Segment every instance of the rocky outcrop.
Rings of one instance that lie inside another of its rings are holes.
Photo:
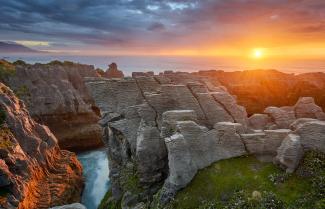
[[[115,63],[111,63],[109,66],[109,67],[104,74],[104,77],[109,78],[124,78],[124,75],[122,71],[118,70],[117,64]]]
[[[243,125],[229,122],[227,123],[222,122],[215,124],[214,129],[208,130],[206,127],[200,126],[193,121],[177,121],[175,130],[173,135],[165,138],[165,141],[168,153],[168,161],[169,175],[164,184],[163,191],[162,201],[165,202],[175,195],[176,191],[186,186],[190,182],[197,172],[198,170],[208,166],[214,162],[219,160],[226,159],[246,154],[245,146],[241,139],[239,134]]]
[[[50,207],[79,201],[83,185],[81,165],[77,159],[75,154],[60,149],[57,143],[57,139],[47,127],[36,122],[31,118],[22,101],[17,99],[12,91],[0,82],[0,107],[4,121],[0,125],[0,188],[2,192],[1,208],[38,209],[46,209]]]
[[[40,64],[30,65],[19,62],[14,64],[6,63],[13,67],[15,72],[3,79],[5,82],[26,105],[32,117],[39,123],[47,125],[59,140],[59,144],[61,148],[73,150],[78,150],[94,148],[102,145],[101,138],[101,128],[97,123],[99,119],[99,111],[89,93],[84,83],[84,77],[94,77],[98,76],[93,66],[77,64],[69,62],[64,62],[54,61],[47,64]]]
[[[60,206],[57,206],[49,209],[87,209],[85,206],[79,203],[74,203],[72,204]]]
[[[265,110],[265,114],[252,115],[248,120],[245,108],[237,104],[236,99],[225,88],[202,77],[193,78],[192,74],[166,72],[158,76],[150,77],[138,77],[118,80],[114,79],[102,79],[88,78],[86,83],[97,105],[101,109],[102,118],[100,122],[104,130],[104,140],[108,148],[110,175],[112,182],[112,196],[117,200],[121,200],[123,208],[130,208],[151,200],[153,196],[158,190],[161,203],[166,203],[175,195],[178,190],[186,186],[200,169],[204,168],[219,160],[226,159],[248,154],[253,155],[264,161],[275,162],[289,172],[295,169],[305,149],[322,149],[323,145],[323,122],[320,121],[322,112],[309,98],[302,98],[295,106],[279,107],[270,107]],[[137,187],[131,189],[125,185],[125,179],[131,178],[126,173],[137,177]],[[309,119],[298,118],[308,114]],[[300,142],[301,150],[295,136],[297,135]]]
[[[236,104],[235,98],[231,97],[224,88],[218,88],[203,79],[181,79],[183,75],[173,80],[167,76],[161,75],[153,77],[136,77],[132,79],[97,79],[91,78],[87,79],[87,85],[101,111],[102,117],[100,123],[104,129],[104,140],[108,146],[108,151],[110,171],[110,177],[112,181],[112,193],[114,198],[125,200],[133,199],[123,185],[124,171],[131,167],[135,169],[140,185],[144,190],[140,196],[136,195],[138,202],[151,196],[155,193],[164,185],[164,195],[167,199],[179,189],[187,185],[198,170],[218,160],[241,155],[246,153],[244,145],[237,131],[246,132],[247,118],[245,110]],[[213,96],[219,93],[226,101],[217,101],[221,97]],[[181,168],[186,168],[190,170],[186,173]],[[231,123],[214,125],[226,121]],[[180,171],[185,176],[178,176]],[[184,158],[185,153],[188,153],[188,157]],[[188,159],[188,163],[181,162]]]
[[[256,130],[277,129],[287,129],[293,126],[298,126],[304,121],[309,120],[307,121],[314,120],[324,120],[324,113],[321,108],[314,103],[314,99],[310,97],[301,97],[294,106],[274,107],[267,107],[264,111],[265,114],[255,114],[248,118],[248,123],[249,127]]]

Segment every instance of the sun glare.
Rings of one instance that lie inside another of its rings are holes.
[[[254,49],[252,55],[253,58],[258,59],[265,57],[264,56],[264,51],[261,49]]]

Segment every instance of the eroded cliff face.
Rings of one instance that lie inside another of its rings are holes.
[[[36,122],[31,118],[23,102],[17,98],[11,90],[0,82],[0,99],[1,117],[0,132],[0,187],[1,195],[0,208],[7,208],[32,209],[46,209],[52,206],[61,205],[79,201],[83,186],[82,171],[81,165],[74,154],[68,151],[60,150],[56,138],[47,127]]]
[[[217,161],[243,155],[254,155],[263,161],[272,161],[290,172],[294,171],[305,150],[318,150],[325,153],[325,140],[323,133],[325,133],[324,114],[321,108],[315,104],[311,97],[301,98],[294,106],[265,108],[264,114],[257,114],[248,118],[245,108],[237,104],[236,99],[222,86],[206,77],[196,76],[186,73],[167,73],[157,76],[151,76],[122,79],[110,79],[88,78],[86,84],[101,111],[102,118],[100,123],[104,130],[104,140],[108,149],[110,176],[112,183],[112,198],[121,201],[122,208],[133,208],[142,206],[151,202],[154,194],[158,193],[160,203],[165,203],[171,200],[178,190],[185,187],[193,178],[198,170],[206,167]]]
[[[229,72],[217,71],[211,70],[213,71],[200,71],[194,75],[208,76],[210,79],[218,81],[228,89],[231,94],[236,95],[239,104],[243,105],[246,108],[249,115],[256,113],[262,113],[265,108],[269,106],[293,106],[300,97],[312,97],[315,99],[315,103],[324,109],[325,107],[325,73],[320,72],[318,73],[305,73],[297,75],[284,73],[274,70],[253,70]]]
[[[77,64],[69,62],[64,62],[54,61],[47,64],[40,64],[30,65],[19,62],[13,64],[7,63],[14,68],[13,73],[2,79],[15,93],[18,97],[24,101],[32,117],[39,123],[47,125],[59,140],[59,144],[61,148],[72,150],[81,150],[94,148],[102,145],[101,138],[101,128],[97,123],[99,119],[98,111],[84,83],[84,77],[96,77],[97,74],[93,67],[94,66]]]

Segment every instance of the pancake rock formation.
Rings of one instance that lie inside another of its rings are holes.
[[[59,144],[61,148],[72,150],[83,150],[101,146],[101,128],[97,123],[99,119],[98,112],[93,100],[90,95],[84,83],[84,77],[94,77],[98,76],[93,66],[78,64],[70,62],[65,62],[53,61],[47,64],[37,64],[31,65],[17,61],[16,63],[5,63],[14,69],[10,76],[3,78],[5,84],[11,88],[19,98],[23,100],[33,119],[40,123],[48,126],[58,139]]]
[[[289,172],[294,171],[305,150],[314,149],[324,152],[325,134],[323,111],[314,103],[312,98],[301,98],[294,107],[270,107],[265,110],[265,114],[254,115],[248,118],[245,108],[237,104],[236,98],[230,94],[225,87],[204,77],[185,73],[166,72],[157,76],[134,76],[134,78],[117,79],[87,78],[86,84],[101,112],[102,117],[99,123],[104,129],[103,139],[108,149],[112,197],[116,200],[121,200],[122,208],[135,208],[151,201],[154,194],[158,193],[160,203],[166,203],[174,197],[178,190],[185,187],[193,178],[197,171],[208,166],[217,161],[244,155],[255,155],[258,159],[278,164]],[[135,178],[136,186],[131,187],[126,181]]]
[[[79,201],[83,186],[82,171],[81,165],[74,154],[68,151],[61,150],[58,145],[55,137],[47,127],[36,122],[31,118],[23,102],[17,98],[11,90],[0,82],[0,176],[0,208],[37,209],[46,209],[53,206],[62,205]]]

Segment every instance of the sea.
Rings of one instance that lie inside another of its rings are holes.
[[[167,70],[191,72],[202,70],[212,70],[237,71],[259,69],[275,69],[282,72],[298,74],[300,73],[315,72],[325,72],[325,59],[275,59],[245,59],[231,58],[209,57],[174,56],[81,56],[69,55],[47,54],[42,54],[20,55],[15,54],[9,55],[0,54],[0,59],[5,59],[11,61],[15,61],[19,59],[31,64],[36,63],[47,63],[54,60],[67,61],[71,61],[83,64],[87,64],[94,65],[94,67],[106,70],[109,64],[113,62],[117,64],[119,69],[123,71],[125,75],[129,76],[134,72],[153,71],[157,73]]]

